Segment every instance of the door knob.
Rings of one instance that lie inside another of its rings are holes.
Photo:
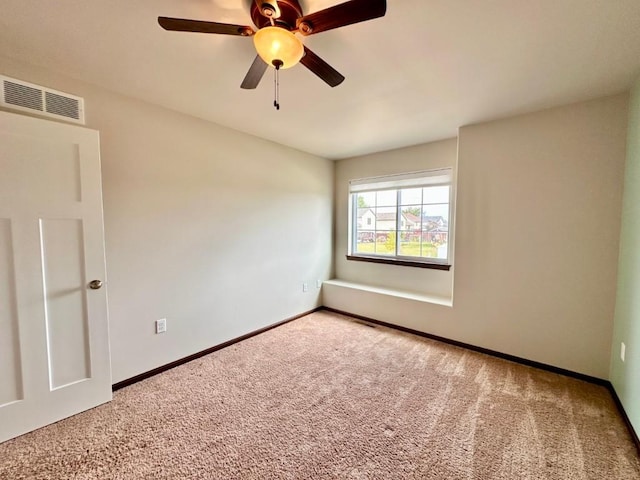
[[[100,280],[92,280],[89,284],[89,288],[96,290],[101,288],[103,284],[104,283]]]

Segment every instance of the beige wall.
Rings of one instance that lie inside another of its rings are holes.
[[[627,116],[627,95],[621,95],[459,129],[453,308],[417,301],[332,286],[325,288],[324,301],[328,306],[605,379],[608,375],[615,293]],[[369,283],[366,275],[347,267],[344,258],[346,245],[344,237],[345,181],[351,176],[385,163],[384,154],[337,163],[336,272],[339,279]],[[433,288],[428,280],[417,279],[411,267],[384,267],[372,277],[377,285],[397,288],[401,279],[411,278],[409,290],[427,292]],[[418,154],[428,151],[429,147],[394,152],[383,174],[431,165]],[[447,143],[432,146],[441,149]]]
[[[68,79],[60,75],[8,59],[0,59],[0,73],[85,97],[87,126],[100,131],[113,377],[116,382],[316,307],[320,303],[316,280],[331,276],[333,163],[298,151]],[[154,335],[154,320],[167,317],[168,333]],[[308,281],[309,291],[303,294],[302,283]]]

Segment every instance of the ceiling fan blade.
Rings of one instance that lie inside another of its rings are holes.
[[[158,17],[158,22],[163,29],[171,31],[180,31],[219,34],[247,36],[251,36],[255,33],[252,27],[247,26],[213,22],[175,18],[165,17]]]
[[[340,84],[344,81],[345,77],[323,60],[305,46],[304,48],[305,54],[300,61],[302,64],[332,87],[334,87]]]
[[[279,18],[281,14],[280,9],[278,5],[277,0],[254,0],[257,7],[260,13],[267,18],[271,18],[275,19]]]
[[[257,55],[253,62],[242,83],[240,88],[247,89],[255,89],[259,83],[265,72],[268,67],[267,63],[263,61],[259,55]]]
[[[384,16],[386,12],[386,0],[352,0],[299,18],[296,22],[300,32],[305,35],[313,34],[372,19]]]

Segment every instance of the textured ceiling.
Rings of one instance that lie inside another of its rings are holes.
[[[455,136],[458,126],[626,91],[640,74],[640,0],[389,0],[386,17],[304,38],[304,43],[346,77],[344,84],[332,89],[300,65],[281,73],[280,112],[273,108],[273,78],[269,70],[256,90],[241,90],[240,84],[256,53],[250,38],[163,31],[157,24],[158,15],[244,24],[250,24],[249,0],[0,0],[0,55],[43,66],[103,87],[333,160]],[[340,3],[340,0],[300,1],[307,14]]]

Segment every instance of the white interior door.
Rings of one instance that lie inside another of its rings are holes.
[[[111,400],[111,384],[106,287],[91,289],[91,280],[106,282],[98,131],[4,112],[0,112],[0,442]]]

